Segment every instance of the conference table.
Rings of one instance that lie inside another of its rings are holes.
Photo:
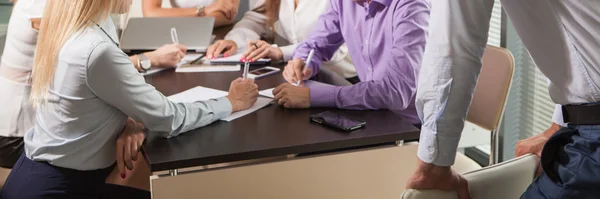
[[[144,151],[152,171],[160,171],[206,165],[297,154],[301,154],[374,145],[405,140],[414,140],[418,138],[420,131],[395,112],[387,110],[363,111],[341,110],[331,108],[287,109],[273,103],[268,106],[245,116],[229,122],[219,121],[204,127],[168,139],[161,137],[156,134],[150,133],[144,145]],[[179,73],[169,70],[146,77],[146,81],[166,96],[179,93],[197,86],[201,86],[220,90],[227,91],[231,81],[241,76],[241,72],[189,73]],[[349,133],[341,132],[309,122],[309,115],[326,111],[331,111],[338,112],[352,119],[367,122],[366,127]],[[255,80],[260,90],[275,87],[285,82],[279,73],[263,79]]]
[[[349,110],[343,110],[332,108],[286,109],[274,103],[231,122],[217,121],[211,124],[171,138],[160,137],[155,133],[148,133],[147,138],[143,146],[143,152],[152,172],[163,172],[165,176],[174,176],[181,175],[179,170],[185,168],[192,168],[218,164],[270,158],[283,156],[294,157],[299,154],[325,154],[329,151],[336,151],[359,148],[391,143],[401,144],[404,140],[416,140],[419,136],[419,130],[394,111],[386,110],[371,110],[367,111]],[[198,86],[206,87],[224,91],[228,90],[231,81],[242,76],[242,72],[178,73],[173,70],[168,70],[145,77],[146,81],[166,96],[173,95]],[[366,127],[352,132],[342,132],[313,123],[309,122],[309,115],[331,110],[354,120],[366,122]],[[260,90],[273,88],[285,82],[280,73],[255,81]],[[269,65],[283,69],[283,63]],[[252,66],[252,70],[260,66]]]

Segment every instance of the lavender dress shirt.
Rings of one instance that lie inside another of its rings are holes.
[[[328,61],[343,43],[347,44],[352,59],[361,82],[352,86],[336,86],[312,82],[307,82],[306,86],[310,88],[310,102],[312,107],[334,107],[348,109],[384,109],[397,110],[414,124],[421,123],[418,118],[415,107],[416,84],[425,46],[430,12],[430,3],[426,0],[373,0],[370,4],[366,1],[331,0],[330,7],[326,13],[321,16],[313,31],[304,42],[299,45],[294,54],[294,58],[306,59],[311,49],[316,50],[309,67],[314,71],[313,75],[317,74],[322,61]]]

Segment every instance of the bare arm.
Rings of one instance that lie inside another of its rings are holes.
[[[215,17],[215,27],[218,27],[231,24],[233,23],[239,6],[240,0],[220,0],[205,8],[205,12],[206,16]],[[196,12],[197,8],[162,8],[162,0],[142,0],[142,9],[144,17],[193,17],[198,16]],[[231,5],[227,5],[227,8],[223,8],[223,3],[219,1],[229,1]],[[230,10],[230,16],[226,15],[222,10]]]

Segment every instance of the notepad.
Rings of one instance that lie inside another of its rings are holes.
[[[170,101],[178,103],[191,103],[199,101],[207,101],[207,100],[219,98],[227,96],[228,94],[227,92],[209,88],[199,86],[188,90],[168,97]],[[249,109],[233,113],[229,116],[220,120],[224,121],[229,122],[254,112],[269,105],[272,99],[265,98],[259,97],[256,103]]]
[[[240,71],[241,67],[240,65],[220,65],[200,64],[184,64],[178,67],[177,66],[176,72],[180,73],[199,72],[227,72]]]
[[[200,72],[225,72],[240,71],[241,67],[239,64],[233,64],[229,65],[221,64],[220,65],[214,64],[209,64],[207,60],[201,55],[189,54],[179,63],[175,71],[179,73]]]
[[[238,63],[242,62],[240,61],[243,55],[243,52],[245,52],[245,49],[239,49],[237,54],[233,55],[230,55],[232,56],[218,58],[211,60],[207,60],[206,64],[207,63],[212,64],[225,64]],[[265,63],[271,61],[270,59],[258,59],[260,60],[256,60],[253,62],[251,63]]]
[[[270,88],[272,89],[268,89],[260,91],[259,90],[259,95],[271,98],[275,98],[273,94],[273,92],[274,88]]]
[[[192,61],[204,55],[201,53],[187,53],[182,59],[178,65],[177,67],[181,66],[182,64],[191,62]],[[147,76],[161,72],[167,70],[172,69],[174,68],[161,68],[153,67],[151,68],[145,72],[141,72],[141,73],[143,76]]]
[[[171,68],[152,68],[150,69],[145,72],[141,72],[141,73],[143,76],[147,76],[161,72],[166,70],[173,69]]]

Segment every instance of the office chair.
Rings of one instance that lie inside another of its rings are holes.
[[[474,198],[518,198],[524,192],[528,185],[532,182],[539,160],[536,155],[530,155],[514,159],[498,165],[494,165],[498,160],[498,130],[504,109],[512,78],[514,69],[514,60],[510,52],[503,48],[488,46],[483,57],[483,64],[470,108],[466,120],[472,123],[492,132],[491,141],[490,167],[468,172],[465,175],[471,186],[471,192]],[[406,190],[403,195],[402,199],[441,198],[449,198],[456,197],[456,194],[433,190],[428,191]],[[469,170],[466,168],[461,168],[461,165],[469,165],[473,161],[463,156],[457,156],[456,163],[453,168],[459,172]]]

